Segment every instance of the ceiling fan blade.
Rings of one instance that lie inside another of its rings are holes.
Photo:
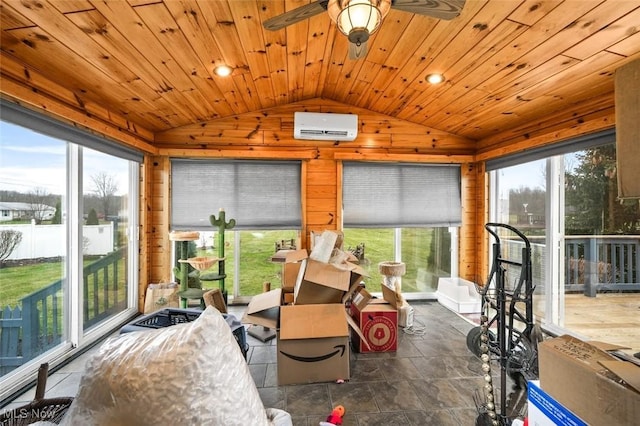
[[[458,16],[461,12],[465,4],[465,0],[394,0],[391,7],[397,10],[428,16],[444,20],[451,20]]]
[[[350,41],[349,46],[349,59],[354,60],[356,60],[362,58],[366,56],[368,50],[367,47],[367,42],[363,42],[358,45],[355,43],[351,43]]]
[[[268,30],[275,31],[322,13],[327,11],[328,0],[319,0],[317,1],[297,8],[266,20],[263,24],[264,28]]]

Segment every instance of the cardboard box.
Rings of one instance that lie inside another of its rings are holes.
[[[393,306],[382,299],[372,299],[362,310],[353,304],[351,308],[351,313],[362,334],[366,339],[366,343],[362,340],[361,336],[357,333],[352,334],[352,338],[355,349],[361,353],[372,352],[392,352],[397,350],[398,316],[398,312]]]
[[[351,287],[347,293],[343,297],[342,303],[350,303],[351,306],[355,306],[357,309],[362,310],[369,302],[373,297],[365,288],[358,283],[354,283]]]
[[[350,376],[350,355],[348,326],[344,306],[340,303],[335,304],[322,304],[282,306],[280,312],[280,328],[277,338],[277,365],[278,385],[299,384],[334,381],[341,379],[348,380]]]
[[[586,423],[540,388],[539,381],[529,381],[527,386],[528,398],[528,406],[527,411],[528,425],[533,426],[588,426]]]
[[[632,362],[623,361],[604,350],[614,346],[595,342],[586,342],[571,336],[565,335],[538,344],[539,360],[539,372],[541,388],[555,399],[589,424],[594,425],[627,425],[638,424],[640,417],[640,367]]]
[[[359,281],[362,277],[366,275],[366,271],[357,265],[349,264],[334,265],[334,264],[320,262],[310,259],[304,259],[302,263],[296,282],[294,293],[294,304],[318,304],[341,303],[343,296],[350,288],[353,283]]]
[[[293,291],[295,286],[297,277],[302,264],[301,262],[308,257],[306,250],[301,249],[299,250],[279,250],[271,257],[271,261],[275,263],[282,263],[281,278],[282,282],[281,287],[287,291]]]
[[[382,291],[383,299],[398,311],[398,327],[409,327],[413,326],[414,310],[402,295],[394,290],[383,284],[382,287]]]
[[[279,325],[279,316],[280,306],[283,302],[283,293],[282,289],[276,289],[253,296],[245,311],[241,322],[250,324],[259,325],[269,328],[277,329]]]

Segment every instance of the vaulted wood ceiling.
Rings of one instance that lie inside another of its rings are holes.
[[[256,111],[314,98],[329,99],[477,140],[556,115],[569,116],[573,113],[613,108],[614,72],[620,66],[640,57],[640,0],[467,0],[461,15],[449,22],[392,9],[370,42],[366,58],[349,60],[347,38],[338,32],[326,12],[278,31],[265,31],[263,21],[312,1],[306,0],[47,0],[4,0],[0,3],[2,55],[72,91],[78,103],[91,102],[117,113],[154,133],[190,124]],[[231,77],[221,78],[212,73],[215,65],[225,62],[234,68]],[[445,83],[434,87],[425,82],[426,74],[442,71],[447,79]]]

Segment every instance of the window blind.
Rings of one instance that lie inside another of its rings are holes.
[[[236,220],[236,230],[254,229],[300,229],[302,224],[301,191],[301,163],[297,161],[263,161],[172,159],[171,164],[171,213],[171,230],[213,230],[209,219],[212,214],[218,215],[219,209],[224,209],[227,220],[232,218]]]
[[[137,162],[142,164],[143,158],[143,154],[139,151],[111,140],[105,138],[92,133],[87,130],[77,127],[68,124],[14,103],[2,100],[0,103],[0,108],[2,120],[30,129],[39,133],[65,141],[71,142],[100,152],[124,159]]]
[[[358,228],[423,227],[461,226],[461,174],[459,165],[395,163],[343,162],[343,226]]]
[[[517,153],[489,160],[486,161],[486,171],[490,171],[547,158],[558,155],[566,154],[616,142],[615,128],[602,131],[570,139],[566,141],[531,149]]]

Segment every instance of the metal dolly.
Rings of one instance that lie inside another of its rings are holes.
[[[485,375],[484,402],[477,392],[475,399],[479,414],[476,421],[476,426],[487,426],[510,425],[513,419],[523,416],[526,405],[526,390],[527,382],[538,378],[538,367],[537,344],[541,340],[541,330],[534,324],[533,313],[533,294],[535,287],[532,282],[531,247],[528,238],[518,230],[510,225],[497,223],[486,223],[485,228],[494,238],[492,267],[486,286],[477,289],[482,296],[482,308],[481,325],[470,330],[467,336],[467,347],[483,361],[482,368]],[[503,228],[514,233],[523,244],[520,259],[516,260],[503,257],[501,239],[497,232],[497,228]],[[501,368],[499,405],[496,406],[491,368],[491,360],[496,360]],[[507,286],[507,272],[516,269],[518,277],[512,287]],[[507,377],[512,379],[514,385],[512,394],[507,398]]]

